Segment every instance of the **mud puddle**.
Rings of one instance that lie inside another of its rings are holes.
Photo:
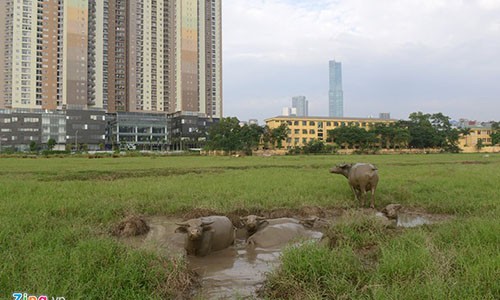
[[[266,274],[279,266],[281,253],[286,244],[275,245],[264,248],[247,245],[245,241],[245,230],[237,229],[235,244],[226,249],[214,252],[204,257],[187,256],[190,269],[200,276],[198,280],[199,285],[190,295],[195,299],[253,299],[258,298],[257,292],[264,283]],[[119,239],[132,247],[150,250],[169,257],[185,256],[184,244],[185,234],[175,233],[177,227],[176,223],[183,222],[181,218],[161,216],[143,217],[149,229],[148,233],[137,236],[125,237]],[[421,211],[404,208],[399,205],[394,205],[391,210],[385,209],[380,212],[370,209],[354,210],[364,215],[374,215],[380,218],[387,226],[394,227],[410,228],[428,224],[438,223],[450,218],[450,216],[429,214]],[[323,231],[331,226],[356,216],[352,211],[346,210],[325,213],[320,228],[308,229],[308,235],[305,240],[319,241],[323,235]]]
[[[226,249],[214,252],[204,257],[187,256],[190,269],[199,275],[199,286],[191,295],[196,299],[213,299],[258,298],[257,292],[264,282],[266,273],[271,271],[275,267],[279,265],[281,253],[286,244],[278,245],[268,248],[262,248],[247,245],[244,238],[245,232],[239,229],[236,233],[237,238],[234,245]],[[175,233],[175,229],[179,226],[175,225],[182,219],[159,216],[144,218],[149,228],[149,232],[141,236],[123,238],[122,241],[135,248],[141,248],[151,250],[166,256],[186,255],[183,247],[185,234]],[[310,229],[310,239],[317,240],[321,239],[323,233]]]
[[[407,212],[403,212],[398,214],[396,221],[396,227],[411,228],[416,227],[424,225],[428,225],[443,221],[445,220],[445,217],[437,215],[423,214]]]
[[[265,278],[265,274],[271,270],[279,264],[279,258],[281,253],[281,249],[268,249],[247,247],[244,240],[238,240],[234,246],[227,249],[215,252],[205,257],[189,257],[190,268],[201,276],[201,286],[195,293],[195,298],[206,299],[216,299],[253,298],[257,298],[256,291],[263,285]]]

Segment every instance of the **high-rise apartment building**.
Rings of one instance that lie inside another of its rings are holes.
[[[329,62],[329,117],[343,117],[343,101],[342,78],[342,72],[341,63],[334,60]]]
[[[178,111],[202,113],[210,117],[222,118],[222,60],[221,37],[221,0],[5,0],[6,6],[0,13],[0,39],[5,41],[0,50],[0,107],[57,109],[85,107],[103,108],[110,112],[157,112],[172,113]]]
[[[195,111],[207,114],[209,116],[222,117],[222,64],[221,13],[221,0],[173,0],[170,6],[171,14],[175,16],[175,22],[174,27],[175,39],[168,39],[168,47],[177,50],[173,54],[175,58],[174,71],[172,75],[175,79],[167,94],[169,112],[182,111]]]
[[[308,116],[308,101],[307,101],[305,96],[294,96],[296,97],[292,97],[292,108],[296,108],[296,116],[301,117]]]
[[[161,112],[172,113],[178,111],[196,112],[216,117],[222,117],[221,0],[160,0],[140,1],[110,0],[98,1],[94,0],[90,7],[95,7],[95,21],[89,23],[89,48],[95,55],[90,72],[98,85],[93,87],[89,97],[96,106],[101,106],[111,112],[121,111],[138,112]]]
[[[85,106],[87,102],[87,52],[88,0],[49,1],[45,0],[4,0],[0,20],[0,37],[3,42],[1,46],[0,54],[1,58],[0,63],[0,107],[25,108],[37,108],[50,109]]]

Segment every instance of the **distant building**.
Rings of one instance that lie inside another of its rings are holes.
[[[390,119],[390,113],[379,113],[379,119]]]
[[[362,128],[368,129],[376,123],[392,123],[396,121],[392,119],[387,120],[385,119],[361,118],[339,118],[317,117],[301,117],[279,116],[265,120],[267,127],[268,125],[271,129],[279,127],[282,123],[286,123],[290,131],[287,140],[282,144],[285,148],[290,149],[297,146],[301,147],[314,140],[326,141],[327,137],[327,132],[341,126],[358,126]]]
[[[205,114],[187,111],[185,112],[178,112],[168,115],[168,150],[181,150],[198,149],[203,148],[206,142],[208,134],[208,130],[210,126],[220,121],[220,118],[213,118]]]
[[[296,116],[301,117],[308,116],[308,101],[307,101],[305,96],[296,96],[292,98],[292,109],[295,108],[296,110]]]
[[[297,109],[292,107],[293,108],[289,107],[283,107],[282,110],[282,114],[280,115],[287,116],[297,116]]]
[[[343,108],[343,101],[342,78],[342,70],[341,63],[334,60],[329,62],[329,117],[344,117]]]
[[[107,140],[108,148],[124,150],[164,150],[167,143],[167,115],[156,113],[116,112],[118,113],[108,114],[108,131]]]
[[[121,112],[171,113],[179,111],[191,111],[219,118],[223,116],[222,87],[222,0],[179,0],[157,1],[89,0],[7,0],[1,2],[0,19],[0,108],[48,109],[53,110],[78,109],[103,109],[110,113]]]
[[[479,126],[481,125],[475,126],[471,125],[471,126],[462,127],[470,129],[467,135],[461,134],[459,140],[459,147],[463,149],[468,148],[475,148],[480,141],[485,146],[491,146],[492,142],[491,136],[493,129],[489,126]]]
[[[33,142],[40,148],[46,148],[49,139],[55,140],[56,144],[53,150],[64,150],[67,148],[74,149],[78,145],[79,149],[84,148],[83,145],[89,150],[99,150],[105,142],[106,128],[106,119],[104,110],[65,110],[17,109],[0,109],[0,151],[8,149],[15,151],[25,151],[29,150],[29,146]]]
[[[248,124],[251,125],[259,125],[258,119],[249,119]]]

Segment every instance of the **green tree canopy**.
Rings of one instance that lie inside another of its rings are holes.
[[[53,150],[54,146],[55,148],[56,143],[55,139],[51,138],[49,138],[47,142],[47,146],[48,150]]]

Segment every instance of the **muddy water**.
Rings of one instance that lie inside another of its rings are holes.
[[[237,231],[237,238],[234,245],[226,249],[212,253],[205,257],[198,257],[188,256],[189,267],[200,276],[200,286],[193,294],[194,299],[225,299],[258,298],[257,291],[264,282],[266,273],[279,265],[281,252],[286,245],[282,244],[267,248],[260,248],[246,245],[243,231]],[[182,219],[159,216],[146,218],[146,222],[151,229],[146,235],[123,239],[126,243],[135,247],[152,250],[167,256],[185,255],[184,244],[185,234],[174,233],[177,225]],[[375,215],[396,226],[407,228],[436,223],[447,219],[450,217],[406,211],[398,213],[397,220],[389,220],[381,212],[376,212]],[[322,236],[322,232],[310,230],[308,240],[319,240]],[[328,220],[334,224],[344,218],[349,218],[349,214],[339,218]]]
[[[237,231],[237,238],[234,245],[226,249],[214,252],[204,257],[188,256],[189,266],[195,272],[200,275],[200,286],[193,294],[194,299],[214,299],[257,298],[256,292],[262,285],[265,279],[265,274],[270,271],[279,264],[279,258],[282,250],[286,245],[277,245],[271,248],[261,248],[246,245],[243,231]],[[178,255],[186,255],[183,248],[185,235],[174,232],[177,227],[176,222],[181,222],[181,219],[170,218],[158,216],[145,219],[151,230],[145,236],[133,237],[123,240],[128,244],[134,247],[143,248],[155,251],[167,256]],[[323,234],[316,231],[310,231],[309,239],[320,240]]]
[[[427,224],[432,224],[436,222],[434,219],[433,221],[431,216],[429,216],[406,213],[399,213],[397,217],[397,225],[398,227],[411,228],[421,226]]]
[[[215,252],[205,257],[189,257],[190,265],[192,269],[202,276],[201,286],[196,292],[196,297],[203,299],[229,299],[250,297],[253,298],[257,297],[256,292],[262,285],[265,279],[265,274],[279,264],[280,249],[267,249],[246,247],[244,240],[238,240],[233,247],[220,251]]]

